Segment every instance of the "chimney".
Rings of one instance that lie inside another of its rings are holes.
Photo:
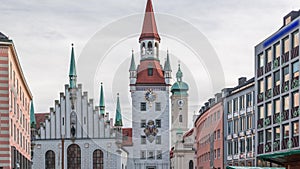
[[[216,94],[215,95],[215,102],[217,103],[221,100],[222,96],[222,93],[218,93]]]
[[[247,78],[245,77],[240,77],[238,80],[238,84],[239,86],[243,84],[247,81]]]
[[[222,97],[227,97],[230,93],[232,89],[233,88],[226,88],[222,89],[221,93],[222,91]]]

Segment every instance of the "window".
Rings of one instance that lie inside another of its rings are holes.
[[[293,95],[293,105],[291,106],[295,107],[298,107],[299,105],[299,92],[295,92],[291,95]]]
[[[104,169],[104,156],[102,151],[98,149],[94,151],[93,154],[93,169]]]
[[[299,46],[299,31],[298,30],[292,34],[292,47],[294,48],[298,46]]]
[[[283,54],[287,53],[289,50],[289,38],[287,37],[283,39],[282,50],[283,50]]]
[[[293,75],[292,73],[293,78],[295,78],[299,77],[299,61],[295,61],[297,62],[292,63],[292,67]]]
[[[230,101],[228,102],[227,103],[228,114],[232,113],[232,101]]]
[[[252,138],[250,137],[248,138],[247,139],[247,152],[251,152],[252,150]]]
[[[140,107],[141,112],[142,111],[146,111],[146,102],[141,102]]]
[[[162,159],[162,151],[160,150],[158,150],[156,155],[156,159]]]
[[[80,147],[76,144],[73,144],[69,146],[67,150],[67,169],[81,169],[81,151]]]
[[[272,116],[272,106],[271,102],[270,102],[266,104],[266,117],[271,116]]]
[[[240,106],[240,110],[244,109],[245,107],[245,99],[244,95],[242,96],[240,96],[240,104],[239,102]]]
[[[161,136],[156,136],[156,144],[161,144]]]
[[[272,78],[273,77],[269,76],[266,78],[266,81],[267,85],[266,83],[267,90],[268,90],[272,88]]]
[[[264,111],[264,106],[259,106],[258,109],[258,119],[264,119],[265,118],[264,115],[265,114]]]
[[[237,98],[233,100],[233,111],[236,112],[238,111],[238,99]]]
[[[146,144],[146,136],[141,136],[141,144]]]
[[[228,121],[228,134],[232,134],[232,121]]]
[[[217,132],[217,139],[220,139],[220,129],[218,129]]]
[[[234,142],[234,154],[238,154],[238,150],[239,152],[238,147],[238,141],[236,139]]]
[[[259,80],[258,84],[259,82],[259,93],[263,93],[264,91],[264,82],[262,78],[261,80]]]
[[[280,85],[280,72],[278,71],[277,70],[274,74],[274,86],[276,86]]]
[[[252,93],[248,93],[246,96],[247,107],[251,107],[252,105]]]
[[[161,120],[160,119],[156,119],[155,121],[156,125],[157,128],[161,128]]]
[[[230,140],[228,143],[228,155],[232,155],[232,142]]]
[[[148,68],[148,76],[153,76],[153,68]]]
[[[240,142],[240,151],[241,153],[245,153],[245,139],[241,139]]]
[[[55,155],[54,151],[50,150],[46,152],[45,157],[45,168],[48,169],[55,169]]]
[[[276,58],[280,57],[281,53],[280,55],[280,43],[276,43],[274,46],[274,57]]]
[[[183,118],[182,115],[179,115],[179,122],[183,122]]]
[[[146,159],[146,151],[141,151],[140,154],[140,159]]]
[[[190,160],[189,163],[189,169],[194,169],[194,165],[192,160]]]
[[[241,117],[240,118],[240,131],[244,131],[245,129],[245,116]]]
[[[290,81],[289,80],[289,66],[287,66],[283,68],[283,78],[284,82]]]
[[[248,115],[247,118],[247,129],[251,129],[252,127],[252,115]]]
[[[234,122],[234,133],[238,133],[238,119],[235,119]]]
[[[296,121],[292,123],[293,130],[292,133],[293,138],[294,136],[298,136],[299,134],[299,123],[300,122]]]
[[[283,110],[289,110],[289,96],[288,95],[284,97],[283,98]]]
[[[264,65],[264,55],[261,53],[262,54],[258,55],[259,59],[259,67],[263,67]]]
[[[268,63],[272,62],[272,51],[270,47],[269,49],[267,49],[265,53],[266,53],[267,64]]]
[[[146,120],[141,120],[141,128],[145,128],[146,126]]]
[[[280,140],[280,127],[278,126],[279,127],[274,127],[274,140],[277,141],[275,140]]]
[[[282,126],[283,130],[283,138],[288,138],[289,136],[289,132],[290,128],[289,124],[286,124]]]
[[[263,136],[263,131],[259,131],[261,132],[258,132],[258,142],[259,144],[264,143]]]
[[[148,159],[154,159],[155,155],[154,156],[154,151],[148,151]]]
[[[217,150],[217,158],[219,159],[221,154],[220,149],[219,147]]]
[[[271,142],[272,132],[272,131],[273,130],[269,129],[267,130],[266,131],[266,142]]]
[[[161,111],[161,103],[160,102],[156,102],[155,105],[155,111]]]

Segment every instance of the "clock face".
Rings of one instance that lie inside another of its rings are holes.
[[[153,92],[151,91],[153,90],[148,90],[145,94],[145,99],[150,102],[151,102],[155,101],[156,97],[155,93]]]
[[[180,107],[184,106],[185,102],[184,104],[184,100],[178,100],[177,104],[178,102],[178,106],[180,106]]]

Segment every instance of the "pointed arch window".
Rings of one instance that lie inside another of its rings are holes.
[[[67,150],[67,169],[81,169],[81,151],[80,147],[76,144],[73,144],[69,146]]]
[[[55,169],[55,155],[54,151],[50,150],[46,152],[45,157],[45,168],[48,169]]]
[[[100,150],[98,149],[94,151],[93,154],[93,169],[104,169],[104,159],[103,152]]]

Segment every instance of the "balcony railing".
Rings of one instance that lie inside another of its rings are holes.
[[[298,117],[300,112],[299,113],[300,109],[299,111],[299,106],[295,106],[297,107],[293,107],[291,110],[291,118],[295,118]]]
[[[257,128],[261,128],[264,127],[264,119],[258,119],[257,122]]]
[[[282,149],[292,148],[290,147],[292,146],[290,140],[289,142],[289,138],[284,138],[282,141]]]
[[[259,144],[257,148],[257,153],[259,154],[263,154],[264,152],[264,144]]]
[[[292,80],[291,88],[293,89],[298,87],[299,85],[299,77],[294,77]]]
[[[289,110],[284,110],[282,114],[282,121],[284,121],[289,119]]]
[[[270,63],[267,63],[265,69],[265,73],[266,73],[272,70],[272,62],[268,62]]]
[[[264,92],[260,93],[257,95],[257,99],[258,103],[262,102],[264,99],[264,93],[262,93]]]
[[[282,117],[281,113],[277,113],[273,115],[273,123],[275,124],[276,123],[280,123],[282,121]]]
[[[265,99],[267,100],[271,98],[273,93],[272,90],[273,89],[268,89],[265,93]]]
[[[276,96],[280,94],[280,85],[276,85],[278,86],[275,86],[273,92],[273,96]]]
[[[283,81],[282,90],[281,88],[281,93],[287,92],[289,89],[289,81],[285,81],[284,83]]]
[[[257,77],[259,77],[263,75],[264,73],[264,67],[261,67],[257,69]]]
[[[273,151],[279,151],[280,149],[280,140],[274,140],[273,145]]]
[[[299,56],[299,46],[296,47],[291,50],[291,59],[295,58],[295,57]]]
[[[299,145],[299,136],[296,136],[292,137],[291,141],[292,143],[292,147],[298,147]]]
[[[272,150],[272,144],[273,143],[269,142],[265,144],[265,153],[271,152]]]
[[[264,121],[264,125],[265,127],[271,125],[271,118],[272,120],[271,116],[269,116],[265,118]]]
[[[273,69],[275,69],[279,67],[280,65],[280,57],[278,57],[274,59],[273,64]]]
[[[282,64],[283,64],[289,61],[289,52],[287,52],[281,56],[282,60]]]

